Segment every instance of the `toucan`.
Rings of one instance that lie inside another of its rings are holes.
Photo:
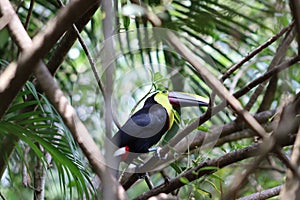
[[[174,108],[178,107],[199,106],[208,106],[208,100],[205,98],[198,95],[172,91],[160,91],[153,94],[145,100],[143,107],[132,115],[112,138],[111,141],[117,148],[113,155],[114,157],[118,157],[121,161],[131,162],[134,157],[137,157],[137,154],[146,153],[152,151],[151,147],[159,142],[162,137],[174,124],[175,118]]]

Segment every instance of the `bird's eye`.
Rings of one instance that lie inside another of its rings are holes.
[[[164,90],[161,92],[166,93],[167,93],[167,90]]]

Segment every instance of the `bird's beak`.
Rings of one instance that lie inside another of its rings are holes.
[[[194,94],[185,93],[179,92],[170,91],[168,95],[169,102],[174,106],[182,107],[197,106],[208,106],[209,102],[209,100],[201,96]]]

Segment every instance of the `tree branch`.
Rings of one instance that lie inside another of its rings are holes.
[[[299,181],[299,177],[295,176],[294,177],[294,172],[290,169],[288,169],[286,173],[286,182],[281,190],[280,199],[284,199],[295,200],[300,198],[300,191],[299,186],[300,188]],[[299,172],[299,167],[300,157],[300,125],[299,127],[295,143],[294,144],[293,151],[291,157],[291,163]]]
[[[277,187],[270,188],[266,190],[261,191],[251,194],[251,195],[240,198],[237,200],[258,200],[256,199],[262,200],[266,199],[279,195],[280,191],[283,186],[281,185],[279,186],[275,186]]]
[[[241,89],[234,93],[234,96],[237,98],[242,96],[255,87],[261,83],[265,81],[274,75],[277,74],[283,70],[288,68],[297,63],[298,61],[299,63],[300,57],[298,56],[295,57],[280,64],[278,66],[267,72],[258,78],[254,80]]]
[[[282,62],[290,45],[294,38],[294,29],[290,29],[287,33],[287,34],[284,38],[280,43],[272,60],[268,68],[268,72],[269,71]],[[259,111],[268,110],[273,100],[275,95],[275,91],[277,87],[277,82],[278,78],[277,74],[271,77],[271,78],[263,99],[261,104],[259,108]],[[263,82],[263,83],[259,85],[251,97],[249,101],[245,107],[248,111],[251,108],[267,83],[268,82]]]
[[[30,0],[30,5],[28,11],[28,12],[24,26],[25,30],[27,30],[30,22],[30,18],[32,15],[33,7],[35,0]]]
[[[256,144],[240,149],[233,152],[228,153],[218,158],[214,159],[208,160],[199,164],[199,165],[172,179],[167,182],[162,184],[143,194],[134,199],[137,200],[148,199],[149,197],[157,195],[161,193],[169,193],[185,185],[181,180],[183,177],[191,182],[204,176],[204,175],[208,175],[213,173],[218,170],[214,169],[203,170],[203,167],[217,167],[220,169],[234,163],[244,160],[248,158],[257,156],[261,154],[260,150],[264,148],[264,144]],[[286,142],[284,145],[290,145],[293,141]]]
[[[186,47],[176,35],[169,31],[168,30],[167,35],[168,41],[173,47],[176,51],[178,53],[183,57],[198,71],[199,75],[201,75],[208,85],[214,90],[223,98],[224,98],[227,102],[233,109],[250,127],[252,129],[260,136],[263,138],[267,137],[266,136],[265,130],[261,126],[246,110],[244,110],[239,101],[233,96],[230,93],[220,81],[205,67],[201,65],[198,57],[194,55],[194,54],[190,49]]]
[[[57,70],[63,61],[64,61],[65,57],[70,49],[71,48],[78,37],[77,31],[72,26],[63,36],[62,38],[56,47],[56,48],[49,59],[47,66],[51,74],[54,75]],[[96,4],[92,6],[92,8],[88,11],[76,22],[75,21],[75,25],[78,31],[81,32],[86,24],[90,21],[91,17],[92,17],[99,7],[99,2],[96,3]]]
[[[204,161],[206,162],[201,163],[196,167],[195,167],[180,175],[175,178],[171,179],[168,183],[164,183],[143,194],[136,198],[135,199],[135,200],[139,200],[148,199],[149,197],[157,195],[161,193],[169,193],[185,185],[180,179],[185,178],[191,182],[204,176],[210,174],[214,173],[217,169],[200,170],[204,167],[215,167],[222,168],[236,162],[255,156],[259,155],[260,144],[256,144],[251,146],[228,153],[223,156],[220,157],[215,159]]]
[[[277,127],[274,126],[274,130],[273,134],[268,141],[263,141],[262,146],[260,150],[260,155],[252,166],[248,167],[244,173],[243,171],[243,175],[236,175],[234,180],[232,181],[232,185],[228,190],[227,188],[227,193],[224,199],[230,199],[234,198],[236,194],[241,187],[244,182],[249,174],[256,169],[259,164],[265,157],[270,151],[274,151],[289,169],[291,169],[296,177],[300,177],[297,170],[281,152],[281,147],[291,142],[290,134],[296,133],[298,126],[299,128],[300,120],[299,116],[300,110],[300,93],[298,93],[294,101],[286,105],[280,115],[280,119]]]
[[[299,13],[300,7],[300,2],[297,0],[291,0],[290,2],[290,6],[292,13],[293,16],[295,21],[296,30],[297,34],[298,50],[298,55],[300,55],[300,11]]]
[[[19,26],[20,22],[18,17],[7,0],[0,1],[1,12],[3,16],[12,16],[11,20],[8,25],[12,36],[17,43],[20,44],[21,50],[26,50],[19,59],[18,64],[12,63],[8,66],[0,76],[0,97],[1,101],[0,108],[0,120],[19,91],[28,79],[38,64],[38,60],[43,58],[67,29],[71,27],[72,23],[78,19],[98,1],[96,0],[84,0],[86,1],[75,0],[59,11],[56,18],[48,22],[46,29],[41,32],[31,41],[29,37],[24,38],[20,37],[27,34],[23,26]]]
[[[291,30],[294,24],[295,23],[292,23],[282,29],[281,31],[272,37],[264,43],[255,49],[242,59],[241,61],[234,65],[229,69],[226,72],[222,77],[221,80],[224,81],[236,70],[256,55],[274,42],[284,34],[290,30]]]

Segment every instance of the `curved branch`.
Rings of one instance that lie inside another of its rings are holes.
[[[266,199],[279,195],[280,191],[281,190],[283,186],[281,184],[280,186],[272,187],[274,188],[269,188],[269,189],[257,192],[245,197],[240,198],[237,200],[253,200],[257,199],[262,200]]]

